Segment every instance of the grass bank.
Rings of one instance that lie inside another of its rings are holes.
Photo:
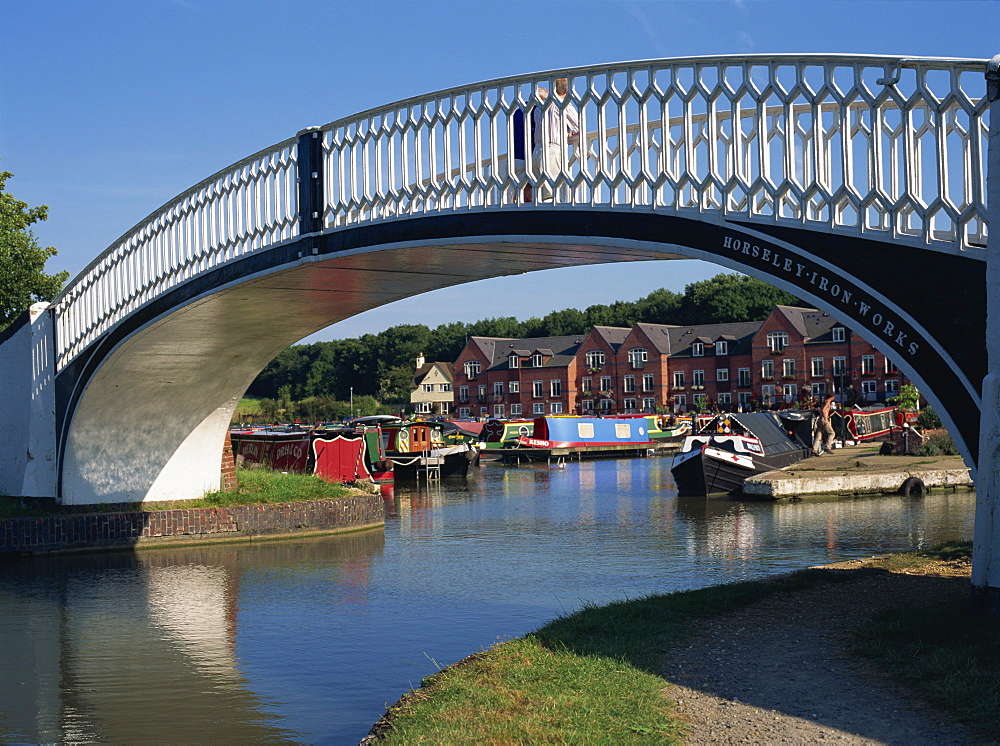
[[[374,728],[378,742],[390,744],[433,743],[680,743],[684,730],[663,690],[669,683],[657,674],[660,655],[693,633],[699,619],[736,610],[778,593],[787,593],[857,577],[850,571],[805,570],[770,580],[740,583],[589,607],[557,619],[523,638],[502,642],[424,680],[420,688],[406,695]],[[938,703],[970,721],[989,711],[993,722],[982,731],[993,738],[1000,735],[997,694],[1000,689],[1000,637],[994,621],[970,618],[967,604],[935,622],[937,611],[900,609],[906,624],[876,620],[859,635],[859,644],[868,655],[877,650],[879,660],[906,683],[928,693]],[[953,543],[925,552],[897,555],[871,562],[865,571],[912,572],[941,560],[971,555],[971,545]],[[954,698],[933,694],[947,678]]]
[[[165,510],[183,508],[199,508],[257,504],[272,504],[335,498],[341,498],[351,493],[343,486],[329,483],[313,475],[283,473],[262,469],[250,469],[237,467],[238,489],[232,492],[211,492],[196,500],[141,503],[126,503],[62,506],[53,500],[0,496],[0,518],[98,512],[120,512]]]

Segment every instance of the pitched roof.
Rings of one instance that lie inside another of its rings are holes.
[[[414,381],[418,386],[428,374],[436,367],[441,371],[443,378],[449,382],[453,382],[452,364],[447,362],[439,362],[426,363],[416,370],[414,377]]]
[[[622,345],[632,330],[632,328],[604,326],[595,326],[591,328],[615,351]]]
[[[775,310],[787,318],[794,329],[808,340],[814,340],[829,334],[831,329],[841,324],[836,319],[817,309],[778,305]]]
[[[712,344],[714,340],[723,339],[731,343],[728,354],[740,354],[744,345],[749,349],[750,338],[759,330],[763,323],[762,321],[684,326],[648,324],[644,323],[637,324],[661,354],[678,355],[690,348],[693,342],[700,341],[706,344]]]
[[[541,354],[547,358],[544,363],[544,367],[566,367],[572,360],[586,335],[575,335],[571,336],[497,340],[494,349],[494,355],[490,367],[506,367],[508,358],[512,352],[521,357],[529,357],[534,354]]]

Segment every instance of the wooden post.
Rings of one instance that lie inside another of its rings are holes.
[[[988,63],[986,72],[989,119],[986,196],[988,237],[987,244],[986,291],[987,301],[986,339],[988,358],[987,376],[983,380],[978,470],[976,475],[977,501],[975,521],[972,578],[973,603],[976,610],[993,615],[1000,615],[1000,54]]]

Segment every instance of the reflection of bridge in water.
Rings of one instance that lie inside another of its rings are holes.
[[[0,644],[5,684],[0,701],[0,740],[19,742],[95,742],[257,743],[294,740],[297,736],[279,727],[268,703],[259,697],[239,666],[236,650],[238,602],[242,575],[251,571],[308,574],[310,563],[343,563],[344,573],[333,586],[354,603],[361,602],[368,589],[364,569],[383,550],[383,533],[371,531],[330,540],[307,540],[296,542],[67,557],[12,564],[0,568],[0,608]],[[39,595],[39,575],[50,579],[45,597]],[[253,579],[258,593],[268,580],[259,576]]]
[[[1000,433],[992,418],[998,396],[990,389],[983,407],[986,337],[986,289],[988,100],[985,61],[830,55],[691,58],[588,67],[494,80],[417,97],[314,128],[236,163],[182,194],[123,235],[72,282],[50,308],[37,308],[1,338],[0,364],[17,395],[3,398],[0,421],[28,425],[3,434],[0,488],[11,494],[56,495],[64,504],[188,498],[218,485],[219,452],[233,409],[255,375],[280,350],[327,325],[391,301],[478,279],[581,264],[689,258],[703,259],[758,277],[815,304],[869,340],[915,382],[939,409],[971,465],[979,461],[980,411],[987,411],[983,467],[992,480]],[[509,161],[521,115],[539,106],[557,121],[572,107],[579,122],[580,142],[560,130],[552,147],[525,153],[524,163]],[[526,185],[555,193],[555,202],[523,202]],[[537,91],[567,77],[570,94],[541,99]]]

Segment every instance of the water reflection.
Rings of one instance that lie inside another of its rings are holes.
[[[543,464],[484,467],[466,481],[398,488],[387,496],[386,531],[294,541],[51,558],[0,564],[0,741],[303,741],[313,743],[356,743],[389,704],[426,675],[502,638],[521,634],[581,605],[767,575],[805,566],[970,536],[974,506],[973,493],[933,494],[922,500],[902,498],[838,498],[778,504],[677,497],[666,458],[570,463],[560,470]]]

